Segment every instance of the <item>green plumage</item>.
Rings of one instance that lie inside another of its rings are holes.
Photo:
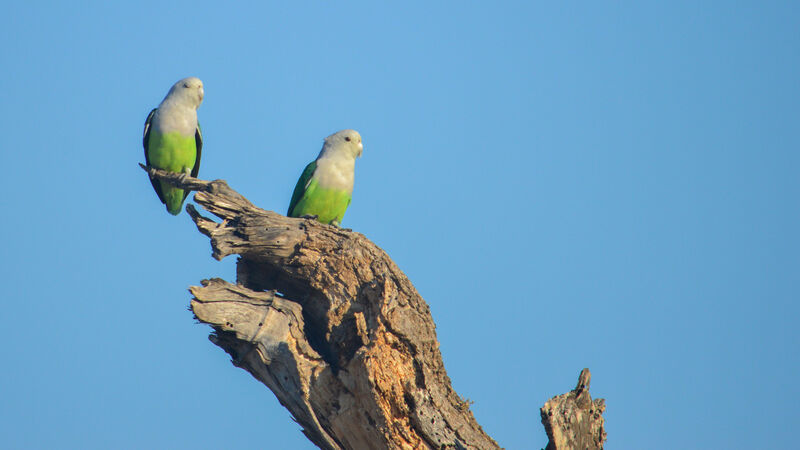
[[[317,220],[322,223],[338,225],[342,220],[352,197],[350,193],[346,191],[321,187],[314,177],[317,166],[315,161],[307,165],[295,187],[287,214],[288,217],[318,216]]]
[[[203,82],[195,77],[187,77],[175,82],[157,108],[153,109],[147,117],[144,128],[143,143],[146,166],[170,172],[198,177],[203,142],[197,115],[197,110],[201,104],[204,96]],[[160,201],[165,204],[168,213],[178,215],[189,192],[158,179],[150,178],[151,183]]]
[[[293,210],[301,198],[310,179],[316,169],[316,161],[313,161],[307,165],[299,178],[295,187],[290,201],[290,205],[286,216],[293,217],[298,217],[291,214]]]
[[[301,175],[294,189],[286,216],[293,217],[315,216],[319,222],[339,226],[351,201],[354,181],[355,160],[363,153],[363,146],[360,134],[354,130],[349,129],[339,131],[325,138],[324,144],[316,160],[307,165]]]
[[[143,141],[146,162],[148,166],[176,173],[186,173],[194,177],[198,176],[202,149],[202,135],[199,123],[194,136],[184,136],[176,132],[162,134],[151,129],[151,121],[157,109],[153,109],[148,116],[145,126]],[[182,205],[189,192],[175,187],[161,180],[151,179],[151,183],[161,202],[165,204],[168,212],[174,215],[178,215],[182,209]]]

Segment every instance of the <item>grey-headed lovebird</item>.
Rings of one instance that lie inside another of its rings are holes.
[[[197,109],[202,102],[204,95],[203,82],[195,77],[188,77],[181,80],[174,84],[157,108],[153,109],[148,116],[145,123],[143,141],[146,162],[149,167],[190,175],[196,177],[199,170],[203,141],[197,117]],[[151,183],[159,198],[170,214],[178,215],[188,192],[156,179],[151,179]]]
[[[339,226],[351,201],[354,181],[354,174],[355,158],[362,156],[363,148],[361,136],[357,131],[348,129],[337,132],[327,137],[324,142],[322,149],[315,161],[308,164],[303,172],[294,189],[287,215],[291,217],[317,216],[319,222]]]

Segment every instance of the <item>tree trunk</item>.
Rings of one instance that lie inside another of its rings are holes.
[[[589,369],[584,368],[581,373],[576,388],[571,392],[551,398],[540,410],[542,421],[548,436],[549,440],[546,450],[564,450],[569,449],[592,450],[602,450],[606,435],[602,414],[605,409],[605,399],[597,399],[593,401],[589,393],[589,387],[591,376]]]
[[[500,446],[480,428],[466,402],[452,388],[441,358],[430,309],[405,275],[384,252],[360,233],[306,219],[291,218],[256,207],[221,180],[210,182],[145,168],[149,174],[183,188],[197,191],[194,200],[223,221],[217,222],[201,215],[192,205],[186,206],[199,231],[210,238],[214,259],[237,254],[237,285],[218,279],[204,280],[201,287],[191,287],[191,307],[198,320],[214,327],[211,341],[231,355],[234,365],[246,370],[272,390],[314,444],[323,449],[467,448],[492,449]]]

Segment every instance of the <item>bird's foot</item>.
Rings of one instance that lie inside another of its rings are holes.
[[[352,232],[352,229],[348,228],[342,228],[339,222],[335,220],[334,220],[330,222],[330,224],[344,231]]]
[[[181,183],[185,183],[186,179],[188,175],[188,174],[184,172],[185,173],[180,173],[180,175],[178,177],[178,181]]]
[[[305,219],[318,220],[319,216],[317,215],[304,215],[299,218]]]

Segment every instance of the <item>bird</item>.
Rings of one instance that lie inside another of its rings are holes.
[[[361,136],[356,130],[346,129],[337,132],[325,138],[322,148],[317,158],[306,166],[295,186],[287,213],[288,217],[298,217],[315,218],[321,223],[339,226],[351,201],[354,181],[355,160],[363,154],[363,145]]]
[[[197,77],[188,77],[180,80],[173,85],[159,105],[148,114],[144,127],[143,142],[146,163],[148,167],[198,177],[203,142],[201,130],[197,116],[197,110],[204,98],[203,82]],[[165,205],[168,212],[173,215],[179,215],[183,202],[189,193],[166,182],[151,177],[150,181],[160,201]]]

